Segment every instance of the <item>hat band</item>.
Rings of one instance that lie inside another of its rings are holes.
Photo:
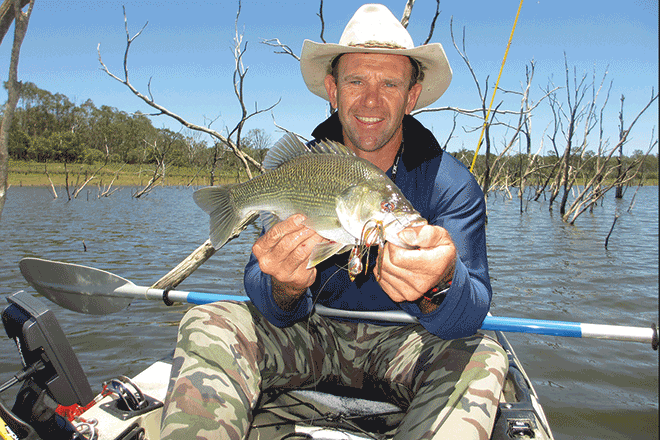
[[[363,43],[349,43],[348,46],[353,47],[358,47],[370,49],[407,49],[407,48],[394,43],[385,43],[377,41],[368,41]]]

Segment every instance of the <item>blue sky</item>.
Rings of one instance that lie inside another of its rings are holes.
[[[152,91],[157,102],[196,124],[205,125],[205,118],[217,119],[212,128],[222,132],[235,126],[240,110],[232,88],[233,59],[232,50],[237,1],[202,2],[193,0],[123,1],[98,1],[94,2],[37,0],[21,53],[19,79],[36,83],[39,88],[64,94],[78,104],[90,98],[98,108],[104,104],[128,112],[153,110],[100,70],[96,52],[99,43],[105,64],[116,74],[121,74],[125,39],[122,5],[126,7],[131,35],[149,22],[143,34],[133,43],[129,57],[130,79],[134,86],[146,94],[148,80],[152,77]],[[579,77],[586,73],[590,82],[595,71],[597,84],[607,69],[607,84],[613,80],[612,92],[605,113],[605,137],[615,144],[618,133],[618,114],[621,94],[625,95],[625,115],[629,123],[650,97],[652,88],[658,89],[658,0],[605,1],[527,0],[523,6],[500,85],[504,89],[520,91],[525,78],[525,66],[535,59],[536,71],[531,94],[533,102],[541,98],[549,80],[560,86],[565,86],[564,51],[571,69],[575,68]],[[273,49],[260,43],[261,39],[278,38],[299,54],[304,38],[320,41],[317,1],[244,1],[238,27],[249,45],[243,63],[249,70],[245,87],[247,108],[265,108],[282,99],[273,112],[253,118],[247,128],[264,128],[276,141],[282,134],[273,126],[273,116],[279,125],[305,136],[326,116],[327,105],[305,88],[297,62],[290,56],[273,54]],[[474,81],[452,44],[449,29],[451,16],[458,41],[465,27],[467,52],[482,87],[486,77],[496,80],[519,1],[444,1],[432,41],[442,43],[454,72],[452,85],[434,106],[453,106],[472,110],[480,105]],[[360,4],[351,0],[325,1],[324,10],[326,41],[337,42],[345,25]],[[417,0],[408,29],[417,45],[425,40],[435,8],[435,0]],[[646,150],[658,120],[657,102],[636,125],[625,151]],[[477,121],[461,116],[448,150],[474,149],[479,133],[466,133],[462,127],[474,127]],[[453,121],[448,111],[418,116],[444,142]],[[533,115],[533,150],[539,149],[543,131],[551,120],[545,102]],[[13,27],[0,45],[0,78],[6,81]],[[505,100],[501,108],[518,109],[519,98],[499,91],[495,101]],[[179,131],[179,123],[162,116],[153,118],[154,125]],[[406,0],[383,1],[400,18]],[[503,129],[494,133],[496,149],[500,149],[507,133]],[[591,149],[596,149],[596,134],[590,140]],[[6,91],[0,91],[0,101],[6,101]],[[598,102],[604,102],[604,90]],[[546,139],[544,152],[550,148]]]

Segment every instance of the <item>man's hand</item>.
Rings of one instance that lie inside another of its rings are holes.
[[[261,271],[265,274],[271,275],[274,299],[283,310],[291,310],[309,286],[314,283],[316,276],[316,268],[307,269],[308,260],[315,245],[326,240],[313,230],[303,225],[305,217],[301,215],[294,215],[285,220],[276,224],[255,242],[252,251],[259,263]]]
[[[383,289],[393,301],[398,302],[408,301],[413,302],[421,300],[419,304],[423,312],[427,313],[438,307],[428,301],[422,299],[423,295],[442,280],[452,280],[456,261],[456,248],[448,232],[443,227],[429,225],[405,229],[398,234],[404,242],[418,249],[404,249],[386,242],[383,252],[383,258],[380,284]]]

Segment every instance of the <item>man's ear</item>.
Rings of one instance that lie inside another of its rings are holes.
[[[417,83],[412,86],[408,93],[408,101],[405,110],[405,114],[410,114],[413,110],[421,93],[423,87],[421,83]]]
[[[324,80],[324,83],[329,99],[330,104],[332,108],[336,109],[338,104],[337,99],[337,85],[334,78],[331,74],[327,74]]]

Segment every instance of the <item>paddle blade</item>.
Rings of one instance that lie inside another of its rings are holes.
[[[82,313],[97,315],[103,315],[123,310],[129,305],[133,298],[129,296],[116,294],[114,290],[127,285],[134,285],[130,281],[108,272],[102,270],[74,264],[58,262],[35,258],[23,258],[19,264],[22,275],[36,291],[55,303],[67,309]]]

